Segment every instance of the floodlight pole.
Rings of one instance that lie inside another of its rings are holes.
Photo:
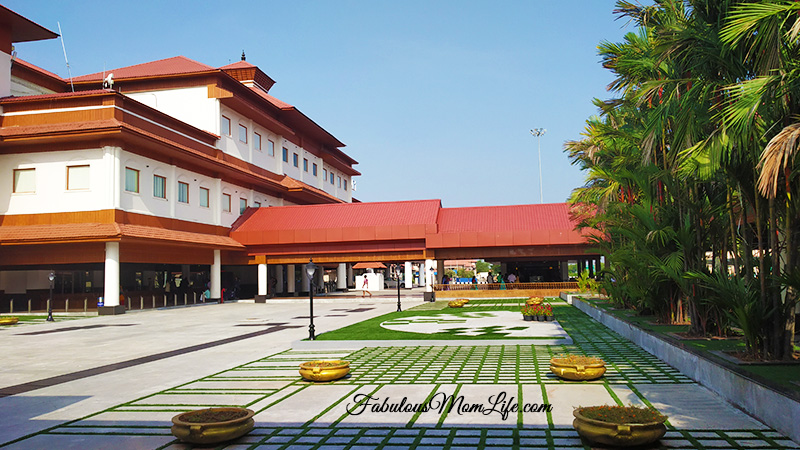
[[[538,153],[539,165],[540,199],[540,204],[544,203],[543,202],[543,192],[542,173],[541,152],[540,141],[540,137],[545,134],[547,130],[543,128],[535,128],[530,131],[532,135],[537,137]]]

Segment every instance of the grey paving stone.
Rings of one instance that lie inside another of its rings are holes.
[[[547,446],[548,442],[546,438],[522,438],[521,436],[520,441],[520,445],[527,446]]]

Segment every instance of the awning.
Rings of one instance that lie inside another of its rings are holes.
[[[385,265],[379,262],[359,262],[352,267],[355,269],[385,269],[386,267]]]

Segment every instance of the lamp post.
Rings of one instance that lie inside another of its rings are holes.
[[[313,263],[313,258],[310,258],[309,263],[304,266],[309,282],[310,315],[309,336],[309,340],[315,340],[315,329],[313,321],[314,314],[313,309],[313,300],[314,280],[314,276],[317,270],[317,265]]]
[[[540,137],[545,134],[547,130],[543,128],[535,128],[530,131],[532,135],[537,137],[539,168],[540,194],[540,204],[543,203],[543,192],[542,173],[541,152],[540,141]]]
[[[402,311],[401,307],[400,288],[400,265],[398,264],[395,268],[395,274],[397,285],[397,311],[400,312]]]
[[[54,321],[52,314],[53,291],[53,287],[55,276],[54,272],[52,271],[48,274],[49,284],[49,290],[48,311],[48,315],[46,321],[50,322]]]

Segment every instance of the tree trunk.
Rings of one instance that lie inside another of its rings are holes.
[[[781,291],[779,281],[774,278],[781,274],[780,265],[780,255],[778,237],[779,229],[777,225],[777,218],[775,208],[775,199],[771,197],[768,201],[769,223],[770,228],[769,232],[772,261],[771,273],[773,277],[771,283],[770,296],[775,317],[770,323],[772,333],[771,344],[772,356],[778,359],[782,358],[783,342],[783,334],[785,327],[785,323],[781,301]]]

